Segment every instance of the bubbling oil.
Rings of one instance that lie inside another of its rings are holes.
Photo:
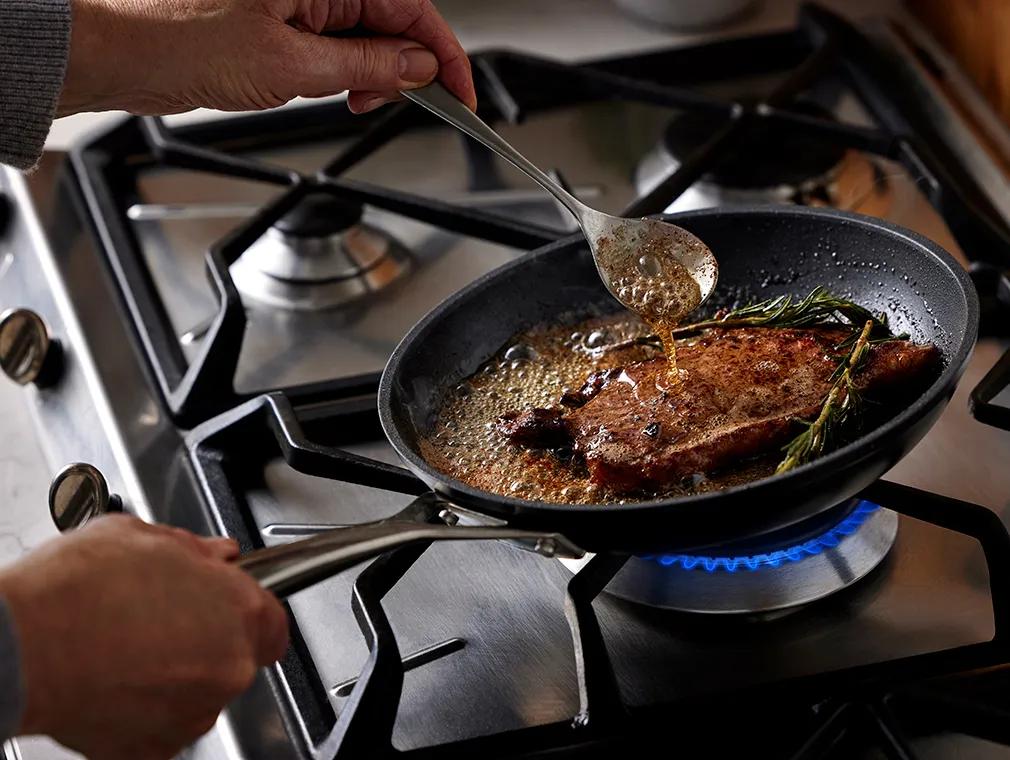
[[[676,259],[674,249],[687,244],[664,228],[660,231],[651,229],[644,238],[635,238],[629,227],[619,227],[611,236],[597,240],[598,255],[607,262],[607,270],[603,275],[608,286],[621,302],[636,313],[651,326],[662,342],[669,365],[670,381],[675,384],[680,381],[676,360],[676,345],[671,333],[684,317],[696,309],[702,302],[701,288],[688,269]]]
[[[636,344],[634,340],[650,335],[651,327],[635,315],[627,312],[589,319],[567,326],[538,327],[516,336],[472,376],[447,393],[433,431],[419,443],[422,456],[435,468],[478,489],[528,500],[569,504],[619,503],[686,495],[720,488],[771,474],[775,463],[751,463],[734,472],[710,477],[698,474],[666,490],[632,495],[614,493],[592,482],[583,463],[572,452],[523,449],[507,441],[497,428],[497,419],[506,412],[555,406],[563,392],[580,388],[590,373],[656,357],[659,350],[647,344]]]

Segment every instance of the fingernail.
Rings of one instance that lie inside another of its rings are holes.
[[[438,62],[434,55],[424,48],[416,47],[401,51],[398,65],[400,78],[406,82],[425,83],[433,79],[438,70]]]
[[[363,102],[358,110],[359,115],[375,110],[388,102],[385,98],[376,96],[368,99]]]

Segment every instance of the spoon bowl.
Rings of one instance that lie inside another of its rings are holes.
[[[660,220],[621,218],[594,211],[581,224],[590,246],[599,273],[608,291],[626,307],[649,319],[676,322],[700,306],[713,292],[718,280],[718,265],[710,249],[697,237],[685,229]]]
[[[438,82],[422,88],[402,92],[403,96],[430,111],[478,141],[515,166],[557,198],[562,205],[575,216],[585,234],[598,270],[607,289],[620,303],[649,320],[675,323],[702,304],[714,290],[718,276],[718,267],[715,257],[706,245],[687,230],[659,220],[620,218],[591,208],[572,195],[527,159]]]

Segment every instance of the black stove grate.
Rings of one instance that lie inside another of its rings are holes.
[[[324,193],[354,204],[372,206],[416,219],[449,231],[523,249],[534,248],[558,238],[561,233],[471,208],[464,208],[378,186],[341,179],[339,175],[415,123],[417,115],[401,107],[375,121],[354,144],[315,176],[306,176],[182,140],[169,131],[160,119],[147,117],[131,120],[106,138],[126,154],[118,157],[104,149],[103,141],[74,155],[86,201],[169,411],[185,428],[250,398],[233,389],[247,319],[241,300],[231,276],[230,266],[275,223],[310,193]],[[187,363],[151,276],[127,227],[123,223],[123,210],[116,201],[116,185],[98,181],[100,177],[113,178],[122,186],[123,158],[135,170],[140,165],[136,150],[161,163],[281,186],[282,192],[269,204],[206,252],[206,271],[219,305],[194,362]],[[376,389],[377,375],[354,379],[305,385],[285,389],[292,397],[304,399],[322,395],[351,395]]]
[[[395,750],[392,737],[406,670],[454,650],[450,640],[437,651],[404,659],[381,601],[427,549],[427,545],[393,552],[371,563],[355,581],[351,605],[370,654],[358,678],[343,686],[348,700],[337,717],[294,621],[291,650],[270,673],[289,733],[306,757],[330,759],[397,756],[436,757],[562,757],[609,747],[644,747],[668,739],[672,730],[684,747],[701,740],[728,715],[783,724],[783,715],[797,715],[781,756],[800,758],[843,756],[829,754],[857,737],[866,746],[879,746],[891,757],[915,759],[910,737],[947,729],[1010,744],[1009,705],[984,698],[988,684],[1010,677],[1010,535],[990,509],[882,480],[858,496],[907,516],[978,540],[988,569],[995,634],[991,641],[798,678],[680,702],[632,708],[625,704],[592,603],[629,558],[623,555],[596,555],[568,584],[565,611],[573,637],[581,710],[568,721],[410,751]],[[413,499],[399,518],[436,522],[444,506],[407,470],[312,442],[286,396],[270,393],[195,428],[189,440],[192,461],[219,530],[238,539],[244,552],[265,545],[230,471],[229,462],[248,470],[252,457],[281,458],[297,472],[392,491]],[[330,408],[313,410],[314,422],[351,429],[371,413],[363,403],[335,402]],[[329,527],[316,525],[272,525],[275,534],[304,535]]]
[[[416,519],[436,519],[422,484],[405,470],[313,443],[302,433],[298,408],[348,427],[374,425],[375,377],[283,389],[251,400],[234,390],[233,381],[246,320],[228,265],[310,191],[387,209],[457,232],[521,248],[534,248],[557,238],[559,231],[347,180],[343,172],[405,131],[432,123],[428,116],[405,106],[351,121],[326,105],[292,114],[245,116],[226,124],[170,129],[157,119],[132,119],[74,153],[75,175],[168,410],[183,427],[203,422],[190,436],[191,458],[218,530],[239,539],[244,551],[263,546],[263,537],[229,477],[226,464],[235,451],[249,457],[279,455],[298,472],[404,493]],[[990,642],[809,677],[683,704],[630,708],[624,704],[592,603],[627,558],[599,555],[571,580],[565,605],[576,651],[581,707],[572,720],[407,752],[393,748],[392,734],[406,668],[424,659],[405,662],[380,602],[425,551],[424,547],[394,552],[372,563],[356,580],[352,605],[370,655],[338,717],[295,625],[291,650],[269,676],[290,736],[305,757],[330,759],[408,754],[420,757],[572,756],[584,752],[644,750],[666,743],[681,730],[707,742],[707,754],[718,756],[725,714],[751,747],[775,739],[771,716],[791,715],[799,744],[780,744],[783,757],[845,756],[844,743],[858,739],[896,758],[915,758],[908,738],[919,731],[954,730],[1010,744],[1010,706],[977,696],[1010,674],[1010,536],[986,508],[880,481],[861,496],[903,514],[978,539],[989,567],[996,635]],[[623,98],[706,113],[725,122],[651,193],[635,201],[628,213],[656,214],[714,166],[755,125],[806,136],[884,156],[902,164],[923,187],[972,261],[981,296],[994,307],[1010,293],[1002,273],[1010,263],[1010,232],[930,122],[914,90],[888,55],[827,11],[808,6],[796,31],[573,67],[514,53],[487,53],[474,59],[485,115],[520,123],[526,114],[566,101]],[[207,253],[207,272],[219,299],[219,310],[196,361],[187,363],[125,220],[121,201],[137,168],[159,162],[277,185],[279,196]],[[239,157],[228,149],[251,146],[266,133],[297,141],[322,131],[359,136],[355,143],[316,175],[305,176]],[[838,72],[878,121],[870,128],[839,123],[789,110],[796,97],[821,77]],[[761,104],[714,99],[689,89],[682,77],[702,75],[714,79],[751,75],[761,67],[792,72]],[[994,398],[1000,381],[991,376],[975,394],[981,410]],[[314,526],[276,526],[294,533]]]
[[[328,193],[350,202],[386,209],[459,233],[523,249],[534,248],[557,239],[563,232],[521,223],[506,217],[343,179],[341,174],[402,133],[433,123],[433,117],[403,104],[371,118],[350,119],[325,106],[293,115],[282,113],[172,130],[156,117],[132,120],[73,154],[78,182],[167,406],[180,425],[190,427],[251,397],[233,389],[246,318],[228,267],[279,218],[310,192]],[[723,123],[651,191],[624,210],[629,216],[659,213],[721,160],[736,143],[754,130],[776,130],[785,141],[797,135],[886,157],[902,164],[940,210],[959,243],[973,261],[985,312],[1008,291],[1001,275],[1010,263],[1010,233],[972,178],[960,169],[956,157],[929,125],[929,116],[883,52],[838,18],[816,7],[807,7],[797,31],[576,67],[507,51],[475,56],[475,67],[485,115],[519,123],[530,112],[570,102],[605,99],[633,100],[705,114]],[[220,307],[195,361],[187,363],[153,281],[127,225],[120,200],[129,186],[131,173],[154,162],[262,182],[282,189],[278,198],[206,253],[206,267]],[[303,175],[240,156],[227,148],[250,144],[256,131],[305,138],[313,121],[317,131],[358,135],[353,144],[314,175]],[[840,123],[789,108],[799,95],[825,76],[840,74],[879,123],[873,128]],[[719,99],[687,88],[680,71],[712,78],[753,74],[759,66],[791,73],[758,104]],[[376,386],[372,375],[349,384],[345,381],[279,389],[296,398],[355,393]]]

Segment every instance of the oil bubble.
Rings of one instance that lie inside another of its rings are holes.
[[[638,271],[643,275],[649,277],[659,277],[662,273],[662,267],[661,263],[657,257],[651,254],[645,254],[638,259]]]
[[[504,359],[509,362],[526,361],[534,361],[539,357],[535,349],[526,344],[520,343],[511,347],[505,352]]]

